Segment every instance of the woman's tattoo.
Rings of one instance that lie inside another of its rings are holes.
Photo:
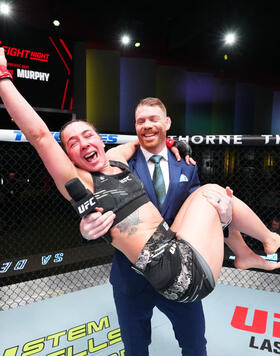
[[[136,210],[117,225],[117,227],[121,233],[125,233],[125,232],[129,235],[133,235],[137,230],[137,225],[138,225],[142,222],[139,217],[139,213],[138,210]]]

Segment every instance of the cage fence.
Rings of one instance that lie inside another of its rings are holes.
[[[0,141],[0,237],[1,241],[0,256],[0,311],[47,298],[104,283],[108,281],[114,249],[101,238],[86,244],[79,234],[79,220],[71,206],[58,192],[53,182],[34,149],[28,142],[16,142]],[[205,140],[199,144],[192,145],[194,159],[196,160],[201,184],[214,183],[231,187],[236,195],[252,208],[269,228],[273,229],[273,221],[279,221],[280,202],[279,189],[279,146],[274,141],[267,145],[261,137],[249,138],[241,144],[222,144],[218,139],[212,144],[206,144]],[[279,292],[279,270],[268,272],[258,270],[240,271],[234,267],[234,254],[225,244],[225,254],[220,283]],[[278,253],[267,257],[261,243],[243,234],[244,240],[253,251],[267,259],[278,260]]]

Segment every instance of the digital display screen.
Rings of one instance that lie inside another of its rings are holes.
[[[0,37],[0,46],[4,48],[8,65],[8,70],[12,73],[15,85],[20,92],[33,107],[46,108],[51,108],[65,110],[72,110],[72,46],[70,41],[42,34],[38,35],[26,33],[25,36],[7,35]]]
[[[38,253],[33,255],[13,258],[0,259],[0,278],[15,276],[25,273],[34,272],[55,267],[59,267],[65,265],[70,265],[76,263],[82,264],[85,261],[103,259],[104,262],[109,260],[111,261],[114,251],[114,247],[104,243],[93,244],[89,244],[85,246],[80,246],[72,248],[64,248],[66,249],[42,253]]]

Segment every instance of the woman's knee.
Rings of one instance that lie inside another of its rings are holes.
[[[220,192],[218,191],[225,193],[225,188],[215,183],[208,183],[206,184],[201,187],[203,191],[206,190],[210,190]]]

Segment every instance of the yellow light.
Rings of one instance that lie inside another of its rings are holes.
[[[229,172],[229,165],[230,159],[230,155],[228,150],[226,150],[224,160],[224,171],[227,176]]]
[[[224,56],[224,60],[228,60],[228,55],[226,53]]]

